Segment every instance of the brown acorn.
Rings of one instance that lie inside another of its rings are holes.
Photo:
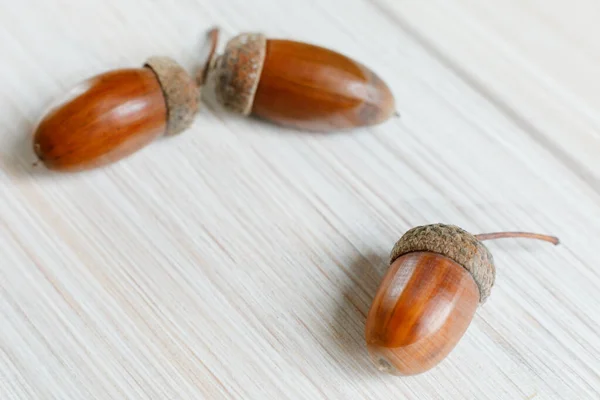
[[[384,122],[395,113],[394,98],[388,86],[372,71],[363,65],[341,54],[325,48],[305,43],[287,40],[268,39],[261,33],[244,33],[229,41],[223,54],[215,58],[202,77],[212,89],[216,102],[229,111],[243,115],[252,115],[282,125],[304,130],[325,132],[378,124]],[[215,43],[219,34],[214,29],[211,33]],[[210,95],[210,90],[203,93]]]
[[[417,227],[406,232],[393,248],[389,267],[376,294],[367,317],[365,336],[369,353],[377,368],[383,371],[398,375],[415,375],[433,368],[451,352],[468,327],[478,306],[488,298],[495,279],[495,267],[491,253],[480,241],[491,239],[517,237],[534,238],[558,244],[558,239],[550,236],[519,232],[509,232],[473,235],[456,226],[436,224]]]
[[[49,169],[61,171],[78,171],[98,167],[115,162],[130,155],[164,134],[176,134],[187,128],[192,122],[198,107],[198,95],[196,83],[175,61],[165,57],[152,57],[142,68],[114,70],[91,78],[72,89],[64,98],[57,101],[42,119],[34,132],[34,150],[41,162]]]

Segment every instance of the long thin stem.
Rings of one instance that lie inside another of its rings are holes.
[[[498,239],[505,238],[524,238],[535,239],[545,241],[553,244],[557,246],[560,242],[558,238],[553,236],[533,233],[525,232],[496,232],[494,233],[488,233],[475,235],[476,238],[481,241]]]
[[[208,39],[210,43],[210,48],[208,56],[206,61],[203,67],[199,72],[197,76],[197,83],[200,87],[205,83],[208,72],[210,68],[210,65],[215,55],[219,39],[220,32],[219,28],[215,27],[208,32]]]

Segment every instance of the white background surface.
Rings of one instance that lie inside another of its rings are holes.
[[[600,275],[598,271],[600,230],[600,79],[599,4],[593,0],[414,1],[376,0],[246,1],[0,0],[0,399],[287,399],[597,399],[600,395]],[[30,133],[49,102],[82,79],[110,69],[140,65],[151,55],[171,55],[191,70],[197,65],[205,31],[217,24],[229,35],[248,30],[325,45],[373,67],[392,87],[402,116],[378,127],[340,134],[311,135],[202,109],[193,128],[178,137],[162,140],[110,168],[74,175],[47,174],[31,168]],[[393,243],[411,226],[435,222],[453,223],[473,232],[521,229],[557,234],[564,244],[556,248],[541,242],[506,240],[489,244],[499,267],[496,286],[454,352],[436,370],[408,379],[381,375],[369,363],[363,336],[365,318]]]

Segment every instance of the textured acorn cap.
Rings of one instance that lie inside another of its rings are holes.
[[[488,298],[495,279],[495,268],[492,255],[489,251],[475,236],[456,226],[440,224],[435,224],[416,227],[406,232],[395,245],[391,253],[390,264],[402,255],[413,252],[433,252],[449,258],[461,265],[472,275],[479,289],[481,304]]]
[[[152,57],[146,62],[145,66],[151,69],[156,75],[161,86],[167,107],[167,135],[173,135],[181,132],[189,127],[192,123],[199,107],[198,89],[193,78],[176,62],[170,58],[166,57]]]
[[[244,115],[250,114],[262,71],[266,54],[266,46],[267,40],[264,35],[256,33],[244,33],[233,38],[227,43],[224,53],[213,61],[208,72],[206,85],[212,89],[217,103],[226,110],[232,112]]]

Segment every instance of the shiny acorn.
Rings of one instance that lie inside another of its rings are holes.
[[[519,232],[509,232],[473,235],[456,226],[439,224],[415,227],[404,234],[392,250],[389,268],[379,287],[367,317],[365,336],[368,350],[375,365],[379,370],[397,375],[413,375],[425,372],[440,363],[453,349],[468,327],[478,306],[488,298],[495,279],[495,267],[491,253],[481,242],[488,239],[507,238],[534,238],[558,244],[558,239],[550,236]]]
[[[215,57],[203,73],[202,80],[211,90],[203,90],[203,95],[208,96],[226,110],[246,116],[251,115],[280,125],[308,131],[326,132],[379,124],[387,120],[396,112],[394,98],[388,86],[373,72],[363,65],[341,54],[325,48],[297,41],[268,39],[261,33],[243,33],[229,41],[222,55]],[[214,29],[211,33],[214,50],[218,37],[218,30]]]
[[[48,169],[60,171],[80,171],[110,164],[130,155],[164,134],[175,134],[184,130],[191,124],[198,109],[198,90],[194,79],[174,61],[165,57],[152,57],[142,68],[114,70],[91,78],[75,87],[63,98],[55,102],[36,128],[33,141],[34,150],[38,158]]]

